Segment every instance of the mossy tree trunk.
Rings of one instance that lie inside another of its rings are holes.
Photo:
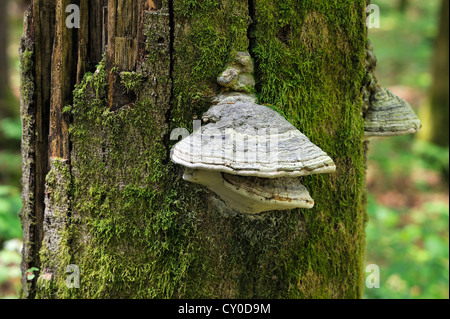
[[[64,25],[66,0],[34,0],[27,16],[22,48],[22,115],[24,127],[24,185],[22,218],[25,234],[23,271],[36,266],[40,271],[34,280],[23,279],[23,297],[82,298],[360,298],[363,292],[365,237],[365,179],[361,88],[363,84],[366,34],[365,23],[365,0],[307,1],[226,0],[214,1],[171,0],[153,1],[134,0],[78,1],[81,11],[81,29],[67,29]],[[255,59],[257,88],[262,103],[272,104],[282,110],[293,123],[335,160],[338,169],[334,175],[306,177],[304,181],[316,202],[315,209],[266,213],[255,218],[231,213],[215,195],[204,188],[183,181],[181,168],[170,162],[170,130],[180,127],[192,129],[192,121],[206,111],[219,88],[215,80],[235,52],[249,51]],[[66,267],[71,264],[80,267],[80,289],[67,288]]]

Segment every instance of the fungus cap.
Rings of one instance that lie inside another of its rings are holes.
[[[209,123],[180,142],[172,150],[172,161],[191,169],[198,169],[214,171],[243,176],[250,176],[266,178],[295,177],[324,173],[333,173],[336,168],[332,159],[277,112],[266,106],[257,104],[253,96],[244,94],[223,95],[217,99],[218,103],[203,115],[203,121]]]
[[[421,130],[422,126],[421,122],[408,102],[392,93],[389,89],[377,86],[375,94],[371,97],[370,106],[365,118],[365,137],[390,136],[398,136],[417,133]]]

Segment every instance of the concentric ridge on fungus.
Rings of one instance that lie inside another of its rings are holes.
[[[371,98],[370,106],[365,119],[365,137],[390,136],[398,136],[418,133],[421,129],[423,125],[408,102],[394,94],[388,89],[378,86],[375,93]]]
[[[231,208],[242,213],[255,214],[267,211],[301,208],[313,208],[314,202],[305,186],[301,184],[302,176],[333,172],[337,169],[332,159],[277,112],[266,106],[257,104],[256,97],[248,92],[254,89],[253,70],[253,63],[248,53],[238,53],[235,60],[217,80],[223,88],[224,93],[215,98],[212,106],[202,117],[205,125],[177,144],[170,153],[172,161],[185,167],[184,180],[203,185],[215,193]]]
[[[209,123],[176,145],[173,150],[172,159],[175,163],[194,169],[212,170],[240,176],[252,176],[268,178],[287,177],[296,177],[324,173],[331,173],[335,171],[335,165],[333,161],[325,152],[315,145],[302,133],[275,111],[265,106],[257,104],[251,95],[243,94],[239,95],[225,95],[219,98],[219,103],[213,106],[202,118]]]

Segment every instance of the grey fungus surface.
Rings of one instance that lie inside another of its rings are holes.
[[[301,183],[302,176],[324,173],[333,173],[336,169],[334,162],[328,155],[278,113],[266,106],[257,104],[255,95],[231,92],[218,96],[211,109],[203,115],[203,122],[207,124],[177,144],[172,151],[172,161],[185,167],[184,180],[203,185],[215,193],[231,208],[242,213],[251,214],[277,210],[288,210],[298,208],[312,208],[315,204],[308,191]]]
[[[223,173],[211,170],[199,170],[186,168],[183,177],[186,181],[202,185],[218,195],[228,207],[238,212],[251,215],[269,211],[285,210],[289,210],[297,208],[313,208],[314,202],[305,186],[301,185],[301,178],[282,178],[270,179],[254,177],[247,177]]]
[[[239,195],[255,202],[255,207],[258,203],[262,206],[261,208],[266,210],[271,208],[272,210],[300,208],[312,208],[314,205],[314,201],[305,186],[301,185],[301,178],[283,178],[269,179],[254,177],[245,177],[227,174],[223,174],[224,183],[225,187]]]
[[[254,68],[254,64],[252,59],[249,53],[245,52],[238,52],[232,63],[228,66],[224,72],[219,76],[217,80],[218,84],[227,90],[232,90],[238,92],[244,92],[251,93],[254,89],[255,85],[255,81],[253,76]]]
[[[219,98],[219,102],[203,115],[203,121],[209,123],[175,146],[172,153],[172,160],[176,163],[192,169],[198,169],[211,170],[235,175],[260,177],[264,178],[295,177],[324,173],[333,173],[336,168],[334,162],[326,153],[313,143],[283,117],[275,111],[266,106],[257,104],[252,96],[243,94],[224,95]]]
[[[398,136],[418,133],[422,129],[422,124],[409,103],[397,96],[388,89],[378,86],[377,87],[375,93],[371,97],[370,106],[365,118],[365,138],[376,137],[383,137]]]

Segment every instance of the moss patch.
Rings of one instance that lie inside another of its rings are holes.
[[[255,1],[256,25],[252,34],[254,45],[253,49],[257,67],[256,74],[261,101],[271,104],[283,111],[291,122],[334,159],[337,166],[337,172],[329,176],[313,176],[305,178],[304,182],[316,202],[316,207],[291,218],[302,220],[309,236],[307,241],[292,242],[289,248],[278,253],[288,256],[286,268],[295,270],[288,274],[291,287],[289,297],[311,297],[318,298],[343,297],[356,298],[362,295],[362,271],[364,251],[364,228],[366,217],[363,199],[365,180],[363,147],[361,141],[364,131],[361,113],[362,103],[359,94],[364,75],[363,69],[365,36],[363,23],[364,1],[345,1],[333,2],[303,1],[300,6],[294,1],[273,2]],[[289,41],[279,37],[287,27],[290,33]]]
[[[133,72],[121,72],[120,75],[121,83],[124,87],[126,91],[127,94],[131,93],[135,93],[141,88],[144,81],[144,77],[141,73]]]

